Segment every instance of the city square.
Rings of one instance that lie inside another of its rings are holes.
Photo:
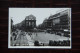
[[[30,9],[26,8],[23,8],[23,11],[20,7],[20,10],[16,9],[18,8],[13,9],[15,8],[10,8],[10,17],[9,21],[10,19],[9,24],[9,46],[13,48],[14,47],[18,48],[20,47],[24,48],[24,46],[30,46],[30,48],[35,47],[33,48],[40,46],[44,46],[42,47],[48,46],[52,46],[54,48],[55,46],[61,48],[61,47],[64,48],[66,47],[70,48],[71,46],[71,12],[70,14],[71,10],[70,8],[61,8],[62,11],[58,12],[56,12],[60,9],[58,8],[50,8],[52,9],[48,8],[38,8],[40,9],[36,8],[31,8],[33,9],[29,8]],[[12,11],[15,11],[16,10],[20,13],[16,14],[14,14],[16,13]],[[20,12],[22,11],[22,13]],[[26,14],[25,12],[26,10]],[[62,10],[63,9],[65,10]],[[34,11],[35,10],[37,11]],[[50,10],[52,11],[49,11]],[[40,13],[37,13],[38,12]],[[50,14],[51,13],[53,14]],[[40,14],[42,15],[39,15]]]
[[[34,46],[34,42],[37,41],[39,41],[39,43],[46,44],[48,46],[49,45],[49,41],[52,40],[53,41],[57,41],[70,40],[70,38],[68,37],[58,35],[54,34],[47,33],[43,32],[36,32],[38,33],[33,32],[32,34],[32,31],[30,36],[29,33],[31,32],[21,32],[21,30],[20,30],[16,33],[19,33],[15,35],[17,35],[16,40],[13,36],[12,39],[13,39],[11,45],[16,46]],[[44,44],[44,46],[45,46],[45,45]]]

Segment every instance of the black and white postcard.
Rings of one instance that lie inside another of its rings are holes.
[[[72,43],[70,42],[72,42],[71,39],[72,39],[71,36],[72,38],[71,31],[71,8],[9,8],[9,14],[8,18],[9,16],[8,25],[9,25],[8,30],[8,48],[71,48]]]

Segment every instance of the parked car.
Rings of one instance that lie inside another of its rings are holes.
[[[64,35],[64,36],[69,37],[70,37],[70,31],[69,30],[65,30],[63,31]]]
[[[56,34],[61,36],[61,32],[57,32]]]
[[[51,29],[47,29],[46,32],[52,34],[55,32]]]

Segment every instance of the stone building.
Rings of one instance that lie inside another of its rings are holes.
[[[58,32],[61,31],[59,32],[63,31],[62,32],[65,30],[70,30],[70,21],[69,10],[64,10],[66,11],[63,11],[57,14],[56,13],[54,18],[53,16],[53,22],[52,20],[53,24],[53,30]],[[56,17],[56,15],[57,15],[57,16]]]
[[[26,16],[24,20],[20,23],[16,24],[15,26],[21,30],[25,31],[29,31],[34,29],[35,27],[36,29],[36,17],[32,15],[28,15],[30,16]]]
[[[25,28],[28,29],[32,29],[36,28],[36,17],[32,15],[28,15],[30,16],[26,16],[25,21]]]
[[[49,16],[49,18],[44,20],[42,24],[42,27],[46,28],[44,29],[47,30],[48,29],[52,31],[50,32],[58,33],[59,32],[64,33],[65,30],[69,32],[70,34],[70,10],[68,9],[63,11],[62,11],[53,15]]]

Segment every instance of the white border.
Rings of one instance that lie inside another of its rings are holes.
[[[69,8],[70,10],[70,38],[71,36],[70,41],[70,46],[10,46],[10,34],[11,26],[10,28],[11,24],[11,19],[9,17],[9,13],[8,14],[8,48],[29,48],[27,49],[32,48],[36,48],[34,49],[38,48],[37,49],[39,48],[46,49],[50,48],[48,49],[54,49],[52,48],[57,49],[71,49],[72,47],[72,33],[71,28],[72,30],[71,26],[72,28],[72,23],[71,25],[72,21],[71,18],[72,20],[71,12],[71,8]],[[9,10],[8,8],[8,13],[9,11]]]

